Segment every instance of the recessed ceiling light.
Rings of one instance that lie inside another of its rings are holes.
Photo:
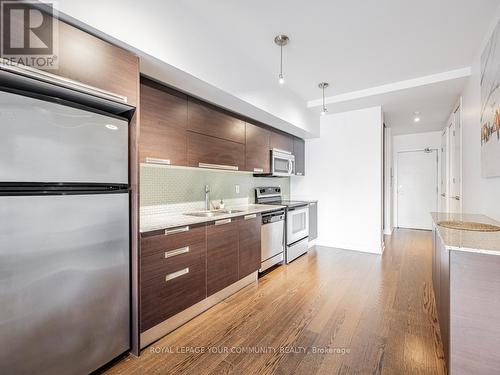
[[[106,124],[105,127],[110,130],[116,130],[119,128],[115,125],[109,124]]]

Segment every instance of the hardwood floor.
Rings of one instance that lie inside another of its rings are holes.
[[[247,287],[144,350],[139,358],[128,356],[106,371],[110,374],[402,374],[445,374],[442,349],[435,312],[435,306],[431,283],[431,232],[399,230],[386,239],[386,250],[383,256],[319,247],[314,249],[288,266],[278,267],[260,279],[258,284]]]

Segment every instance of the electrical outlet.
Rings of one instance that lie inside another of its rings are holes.
[[[236,194],[239,194],[240,192],[240,186],[239,185],[235,185],[235,190]]]

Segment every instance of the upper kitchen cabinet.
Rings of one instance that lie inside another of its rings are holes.
[[[283,133],[276,131],[271,131],[270,138],[270,149],[277,149],[285,151],[291,153],[293,153],[294,141],[293,136],[285,133]]]
[[[246,122],[246,145],[245,154],[246,170],[258,173],[270,173],[270,132],[266,129]]]
[[[178,92],[159,85],[151,81],[142,79],[141,83],[140,114],[141,129],[139,145],[139,154],[140,162],[149,163],[167,164],[187,166],[187,96]]]
[[[199,167],[236,170],[243,170],[245,166],[245,145],[243,144],[189,131],[187,133],[187,151],[188,165],[194,167]]]
[[[137,107],[138,99],[139,69],[139,61],[137,56],[123,49],[113,45],[64,22],[58,20],[59,34],[58,69],[47,70],[47,72],[126,97],[129,104]]]
[[[295,174],[298,176],[304,176],[305,174],[305,142],[304,140],[297,137],[294,137],[293,144],[293,153],[295,157]]]
[[[207,135],[243,144],[245,143],[245,122],[227,113],[221,109],[216,108],[208,104],[204,103],[192,98],[189,98],[188,103],[188,130],[198,133]]]

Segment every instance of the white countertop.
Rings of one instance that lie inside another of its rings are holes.
[[[450,220],[467,221],[477,222],[489,224],[500,225],[500,223],[484,215],[470,214],[463,214],[436,212],[432,212],[431,215],[438,233],[445,247],[450,250],[480,253],[494,255],[500,255],[500,231],[496,232],[484,232],[450,229],[437,225],[438,222]]]
[[[273,211],[285,208],[285,206],[277,205],[251,204],[250,205],[226,207],[227,210],[240,210],[243,212],[239,212],[230,214],[225,214],[209,217],[200,217],[187,215],[184,213],[169,213],[145,215],[141,215],[140,220],[140,232],[142,233],[171,228],[208,222],[246,215]]]

